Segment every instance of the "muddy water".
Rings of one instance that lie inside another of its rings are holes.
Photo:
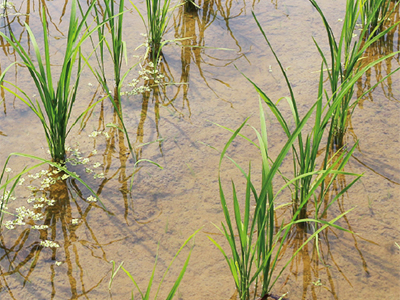
[[[319,16],[307,1],[238,2],[232,1],[206,1],[198,11],[186,11],[181,6],[175,12],[165,39],[190,38],[181,42],[187,47],[170,44],[165,47],[162,68],[166,83],[146,94],[122,97],[124,120],[138,157],[158,162],[163,170],[145,161],[135,173],[132,192],[129,188],[134,168],[125,137],[109,123],[119,124],[110,102],[104,101],[96,106],[70,134],[68,144],[90,159],[90,164],[101,163],[96,173],[104,173],[104,178],[93,178],[93,174],[87,174],[82,165],[69,166],[96,191],[105,207],[84,201],[90,194],[78,181],[70,179],[54,188],[52,196],[60,201],[50,219],[45,220],[51,228],[41,232],[25,228],[2,231],[0,256],[1,280],[1,299],[128,299],[134,286],[121,269],[108,290],[112,266],[108,261],[122,262],[144,291],[150,277],[159,245],[159,257],[155,275],[157,284],[182,243],[198,229],[189,266],[177,293],[178,299],[229,299],[234,293],[234,284],[223,256],[207,237],[211,236],[227,249],[227,245],[214,226],[223,220],[217,185],[219,154],[230,137],[230,133],[213,123],[235,129],[250,115],[249,124],[258,128],[258,96],[234,66],[254,80],[273,100],[288,95],[284,80],[251,15],[253,8],[288,73],[303,113],[316,99],[320,59],[312,40],[312,36],[327,50],[326,38]],[[276,284],[272,293],[278,296],[288,292],[287,299],[397,299],[399,295],[399,251],[393,242],[400,242],[399,223],[399,114],[400,82],[397,75],[379,85],[361,101],[351,120],[348,142],[352,144],[359,138],[359,146],[345,170],[364,174],[363,178],[332,207],[328,218],[332,218],[351,208],[357,207],[337,223],[358,235],[329,230],[321,236],[319,258],[312,243],[291,263]],[[21,152],[48,158],[43,130],[35,115],[24,104],[3,91],[6,97],[0,116],[0,164],[4,163],[9,152]],[[51,40],[50,48],[54,66],[61,58],[69,16],[69,4],[59,1],[45,2]],[[11,26],[2,28],[3,32],[12,31],[33,51],[22,24],[28,22],[40,41],[39,2],[15,2],[15,8],[22,16],[9,15],[2,22]],[[134,49],[144,41],[140,34],[145,30],[136,13],[127,11],[125,33],[130,64],[138,62],[134,55],[144,55],[144,48]],[[75,118],[92,103],[103,96],[87,68],[82,76],[80,94],[73,113]],[[239,139],[231,146],[228,154],[244,167],[252,160],[254,179],[259,175],[260,156],[256,148]],[[356,90],[360,94],[391,70],[400,66],[398,55],[372,69],[358,84]],[[340,30],[345,0],[320,3],[335,31]],[[277,155],[285,136],[271,113],[268,120],[271,156]],[[375,58],[387,52],[398,51],[399,28],[370,51],[369,55]],[[173,265],[161,288],[159,299],[165,298],[189,251],[187,246]],[[223,161],[222,175],[229,198],[229,180],[233,178],[239,190],[246,183],[231,162]],[[7,78],[24,87],[29,95],[36,94],[26,70],[18,68],[15,73],[12,69]],[[291,235],[280,263],[284,262],[308,236],[298,230]],[[15,53],[2,42],[1,71],[16,59]],[[15,173],[33,161],[14,156],[10,165]],[[21,186],[10,209],[25,201],[30,192]],[[59,248],[40,248],[39,241],[50,238],[60,244]],[[140,79],[138,65],[131,72],[126,81]],[[109,140],[102,134],[95,138],[88,137],[94,130],[109,133]],[[245,127],[243,133],[256,140],[251,127]],[[352,178],[343,178],[336,184],[344,186]],[[87,55],[91,49],[88,45],[84,50]],[[280,203],[288,202],[288,198],[281,198]],[[144,2],[138,5],[144,13]],[[78,224],[72,224],[72,219],[79,219]],[[399,12],[392,18],[398,20]]]

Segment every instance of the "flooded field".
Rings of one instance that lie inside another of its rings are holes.
[[[27,225],[10,230],[2,225],[0,237],[0,299],[130,299],[133,289],[137,300],[141,297],[129,277],[120,269],[109,288],[113,260],[130,272],[142,290],[146,290],[158,251],[158,259],[151,299],[155,296],[160,280],[180,247],[191,234],[200,230],[178,256],[161,286],[158,299],[165,299],[179,274],[192,246],[191,258],[174,299],[236,299],[235,284],[225,258],[208,237],[217,241],[230,257],[228,242],[215,226],[225,222],[218,185],[220,153],[232,135],[228,128],[235,130],[250,116],[241,132],[257,144],[257,137],[251,125],[260,131],[259,94],[241,72],[252,80],[275,102],[290,95],[279,66],[252,16],[254,12],[287,73],[295,94],[299,112],[303,116],[317,100],[321,57],[314,43],[313,37],[329,57],[329,45],[320,15],[308,0],[290,1],[200,0],[199,8],[175,7],[164,38],[171,41],[164,46],[158,72],[162,75],[157,83],[145,79],[148,63],[143,61],[146,28],[130,2],[125,2],[123,37],[126,44],[127,65],[123,59],[122,72],[131,69],[122,86],[121,107],[124,122],[134,154],[132,155],[115,108],[108,97],[91,108],[95,102],[104,98],[104,92],[88,66],[83,66],[77,98],[73,106],[70,123],[86,111],[67,137],[67,157],[74,160],[66,165],[68,170],[77,174],[98,196],[101,201],[90,201],[91,192],[79,181],[71,177],[53,184],[48,197],[56,200],[56,204],[42,211],[47,216],[36,224],[46,224],[48,229],[34,229]],[[285,299],[398,299],[400,295],[400,250],[394,242],[400,243],[400,146],[399,142],[400,86],[399,73],[395,73],[364,96],[357,105],[349,121],[345,141],[350,147],[359,142],[344,171],[364,175],[329,208],[326,220],[331,220],[350,209],[355,208],[335,223],[353,233],[330,228],[321,232],[318,240],[309,242],[289,264],[271,291],[273,300],[285,294]],[[23,23],[29,24],[44,52],[41,18],[44,14],[48,24],[51,67],[62,65],[71,7],[70,1],[25,1],[15,0],[1,19],[1,31],[8,36],[12,33],[33,56],[34,48]],[[0,117],[0,167],[4,165],[9,154],[18,152],[51,160],[42,124],[27,105],[3,88]],[[261,157],[259,149],[238,136],[226,153],[247,171],[251,160],[253,182],[258,190],[261,180]],[[360,96],[389,73],[400,67],[397,54],[368,70],[354,85],[354,96]],[[239,199],[245,199],[246,179],[234,164],[225,157],[221,166],[221,177],[229,208],[232,204],[231,179],[235,182]],[[367,62],[399,50],[399,25],[367,49],[363,59]],[[270,157],[275,158],[288,139],[279,122],[264,103],[267,125]],[[28,186],[44,184],[33,175],[42,170],[54,170],[47,163],[23,176],[26,184],[16,187],[15,200],[8,204],[8,212],[15,213],[15,208],[25,205],[31,194]],[[346,0],[318,1],[335,34],[339,37],[345,12]],[[310,236],[310,232],[299,228],[290,232],[278,260],[277,275],[293,254]],[[34,100],[38,93],[27,69],[15,64],[9,69],[5,78],[24,90]],[[4,38],[0,38],[0,69],[2,73],[11,63],[22,60]],[[28,157],[12,156],[8,164],[10,177],[40,162]],[[291,206],[276,210],[276,226],[291,218]],[[87,39],[82,46],[82,55],[94,64],[96,57],[90,56],[95,46]],[[341,175],[335,184],[336,189],[344,188],[353,178]],[[292,202],[290,192],[284,192],[277,200],[276,206]],[[282,173],[290,176],[290,156],[282,164]],[[400,22],[398,5],[387,24]],[[112,61],[106,58],[107,78],[112,81]],[[139,11],[145,15],[146,1],[134,1]],[[147,92],[134,94],[133,89],[143,85],[149,87]],[[43,240],[55,241],[59,247],[43,247]],[[291,109],[287,104],[282,113],[289,116]],[[3,223],[13,217],[5,213]],[[87,25],[95,26],[91,16]]]

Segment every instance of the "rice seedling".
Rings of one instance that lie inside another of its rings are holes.
[[[356,99],[353,99],[354,87],[355,83],[362,77],[365,72],[375,65],[399,53],[399,51],[391,53],[367,64],[363,64],[362,57],[367,48],[399,24],[398,22],[387,28],[378,32],[379,26],[377,26],[370,31],[369,36],[367,33],[373,21],[373,14],[369,15],[364,26],[358,34],[355,33],[358,18],[360,13],[359,4],[356,0],[347,0],[346,5],[346,12],[340,37],[338,41],[336,40],[332,30],[325,17],[322,11],[315,0],[309,0],[316,9],[322,18],[328,36],[331,60],[329,64],[327,58],[316,41],[314,41],[325,65],[328,75],[331,92],[328,102],[335,103],[338,98],[340,103],[334,112],[331,124],[331,129],[333,137],[331,146],[338,149],[342,147],[344,143],[344,137],[347,129],[348,119],[352,114],[359,100],[372,89],[370,89]],[[399,70],[399,67],[382,78],[377,84],[378,84]],[[353,39],[358,36],[357,40]]]
[[[83,58],[101,86],[104,92],[113,105],[119,119],[120,130],[124,132],[132,156],[136,163],[136,158],[123,118],[122,107],[120,102],[121,88],[124,80],[131,70],[135,65],[130,68],[124,73],[121,72],[123,59],[128,65],[126,49],[126,44],[123,40],[123,30],[124,4],[124,0],[120,1],[117,8],[113,0],[103,0],[104,7],[95,5],[95,20],[97,24],[96,28],[98,40],[97,46],[92,37],[90,39],[94,50],[88,58],[84,57]],[[107,51],[111,57],[114,77],[111,86],[107,78],[106,65],[108,65],[105,56]],[[89,57],[95,54],[98,68],[96,68],[89,63]],[[107,40],[107,33],[110,33],[111,41]],[[79,7],[82,13],[84,11],[79,3]],[[87,28],[89,29],[89,25],[85,23]],[[114,90],[113,95],[110,91]]]
[[[310,191],[315,191],[316,186],[320,189],[318,196],[314,194],[315,212],[316,218],[318,218],[318,213],[321,203],[337,175],[341,173],[345,165],[351,156],[356,146],[355,144],[347,153],[343,152],[337,160],[337,157],[329,159],[330,151],[329,147],[325,147],[325,154],[322,159],[321,172],[315,179],[311,174],[317,170],[318,164],[318,159],[321,148],[321,144],[326,136],[326,130],[332,115],[340,104],[340,99],[337,98],[323,105],[323,70],[321,65],[319,85],[317,96],[314,125],[310,132],[306,135],[300,132],[297,137],[297,146],[292,145],[293,167],[293,175],[296,180],[286,185],[292,190],[293,214],[298,219],[303,219],[307,217],[307,207]],[[267,43],[280,67],[290,93],[290,97],[282,97],[287,101],[292,113],[294,123],[299,126],[301,118],[298,110],[295,96],[291,84],[279,59],[272,47],[265,33],[254,14],[253,15],[256,22]],[[245,76],[252,84],[260,96],[267,104],[281,125],[281,126],[289,139],[292,134],[289,120],[285,119],[278,105],[282,98],[276,104],[253,82]],[[329,144],[332,138],[332,131],[328,131],[327,142]],[[324,180],[330,174],[332,174],[332,178],[326,186]],[[293,189],[290,187],[293,183]]]
[[[376,28],[382,29],[382,26],[386,18],[388,18],[390,14],[393,10],[399,3],[398,1],[394,3],[394,6],[391,10],[391,0],[359,0],[361,18],[363,26],[369,26],[369,30]]]
[[[133,283],[140,294],[141,300],[149,300],[154,278],[158,257],[159,243],[157,249],[157,253],[153,269],[145,293],[143,293],[139,286],[133,277],[128,270],[123,267],[123,261],[115,270],[115,262],[111,261],[112,265],[113,263],[111,278],[109,282],[109,288],[110,290],[114,278],[119,270],[122,269],[126,273]],[[175,294],[186,271],[190,258],[193,248],[193,246],[189,252],[188,256],[175,282],[168,295],[165,299],[168,300],[172,300]],[[183,249],[194,236],[198,233],[199,229],[194,233],[185,241],[177,252],[165,271],[161,280],[158,286],[154,299],[157,299],[163,282],[171,267],[174,261]],[[134,295],[132,290],[132,300],[134,299]]]
[[[251,180],[251,164],[248,174],[237,164],[233,161],[247,179],[246,188],[244,214],[242,219],[235,185],[232,181],[234,217],[230,216],[228,206],[223,189],[220,174],[219,176],[220,198],[225,218],[226,225],[222,224],[222,229],[219,229],[228,241],[232,255],[230,259],[220,245],[210,237],[209,238],[218,248],[224,256],[230,268],[240,299],[250,299],[250,286],[255,283],[254,298],[257,293],[257,289],[260,288],[262,298],[267,296],[284,270],[303,246],[313,239],[323,230],[329,226],[342,230],[349,231],[333,224],[343,216],[346,212],[328,222],[323,220],[310,219],[296,220],[300,207],[289,222],[282,221],[282,225],[276,228],[274,223],[275,219],[276,202],[278,194],[288,185],[286,185],[275,194],[273,188],[273,180],[282,162],[317,105],[312,106],[303,119],[298,122],[296,128],[290,136],[275,160],[271,163],[268,151],[268,142],[263,107],[260,99],[260,111],[261,133],[255,130],[259,143],[262,160],[262,169],[261,190],[258,194]],[[293,225],[303,222],[319,222],[322,226],[315,230],[282,268],[277,275],[273,275],[277,267],[277,261],[287,236]],[[247,118],[234,133],[225,146],[220,157],[219,170],[221,173],[221,163],[229,146],[246,123]],[[254,212],[250,212],[251,204],[251,196],[252,194],[256,204]],[[321,174],[325,171],[315,171],[305,175],[314,175]],[[315,185],[307,196],[311,197],[317,187]],[[234,235],[238,232],[238,238]]]
[[[168,24],[171,17],[169,13],[179,6],[185,4],[183,3],[178,4],[170,8],[171,0],[146,0],[146,10],[147,24],[142,14],[134,3],[130,1],[133,6],[138,13],[144,24],[146,28],[146,33],[148,52],[155,67],[158,65],[159,60],[161,56],[161,52],[163,47],[166,43],[170,42],[169,40],[163,41],[163,38],[167,30]]]
[[[120,135],[120,150],[125,152],[125,148],[122,134],[126,138],[127,144],[134,163],[134,168],[131,178],[130,189],[132,189],[134,176],[138,164],[145,161],[155,165],[162,169],[160,165],[148,159],[139,159],[135,148],[132,144],[126,127],[124,122],[122,109],[121,96],[127,94],[126,92],[120,92],[124,81],[130,72],[137,64],[134,65],[122,74],[122,69],[123,59],[128,64],[126,44],[123,40],[123,18],[126,11],[124,11],[124,0],[120,1],[117,7],[115,1],[107,0],[103,0],[104,7],[100,5],[95,6],[95,14],[96,28],[98,40],[97,46],[91,36],[90,37],[94,50],[87,58],[82,56],[88,66],[101,86],[104,92],[114,107],[114,112],[118,118],[118,124],[114,124],[110,127],[114,127]],[[114,76],[112,85],[107,78],[107,67],[106,52],[108,52],[112,60],[113,72]],[[94,53],[97,63],[97,68],[89,63],[89,59]],[[89,26],[86,22],[86,26],[89,30]],[[108,40],[108,32],[110,36],[110,40]],[[80,10],[83,11],[81,5]]]
[[[83,30],[84,24],[94,4],[92,3],[79,21],[76,12],[76,1],[72,1],[70,19],[65,52],[60,74],[56,85],[53,83],[54,71],[51,66],[47,24],[44,12],[42,20],[44,51],[44,62],[42,59],[40,48],[32,31],[28,24],[25,24],[35,55],[31,57],[30,52],[24,49],[24,47],[12,34],[11,39],[1,32],[0,34],[15,50],[23,61],[23,65],[27,68],[38,91],[41,105],[37,99],[33,99],[21,88],[10,82],[4,80],[5,72],[0,76],[0,82],[6,82],[19,92],[15,92],[8,87],[3,87],[21,100],[36,114],[43,126],[48,144],[51,156],[54,162],[64,163],[65,159],[65,141],[71,129],[85,113],[85,112],[98,103],[98,101],[90,107],[78,117],[72,125],[68,126],[73,106],[76,100],[82,66],[80,52],[80,48],[82,44],[90,35],[94,31]]]

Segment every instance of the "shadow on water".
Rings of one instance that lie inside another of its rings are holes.
[[[319,223],[310,222],[305,226],[294,226],[283,249],[282,253],[285,257],[294,255],[298,249],[305,245],[293,259],[288,268],[288,273],[282,285],[282,289],[291,280],[300,281],[302,293],[295,299],[318,299],[321,289],[325,289],[332,297],[332,299],[339,299],[340,292],[337,277],[338,273],[352,287],[354,287],[346,275],[346,270],[342,269],[336,261],[335,255],[341,260],[341,255],[336,254],[336,247],[338,240],[343,241],[344,237],[338,237],[339,230],[337,231],[331,227],[324,230],[315,238],[312,241],[305,244],[309,237],[323,225]],[[351,223],[347,215],[344,201],[349,198],[347,195],[343,194],[336,200],[337,208],[334,216],[345,214],[338,222],[340,226],[349,232],[344,234],[351,237],[348,241],[352,241],[352,245],[346,245],[350,251],[356,251],[363,268],[364,276],[369,277],[370,273],[366,261],[359,245],[360,240],[375,244],[375,242],[366,239],[354,233]],[[329,221],[331,217],[326,214],[328,207],[334,203],[334,199],[347,187],[346,178],[344,175],[338,175],[334,180],[332,185],[322,201],[317,212],[311,210],[307,212],[308,218]],[[332,174],[325,179],[325,184],[328,184],[332,179]],[[331,207],[328,211],[332,211]]]

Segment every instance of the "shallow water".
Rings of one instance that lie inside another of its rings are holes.
[[[157,283],[181,245],[192,233],[199,229],[188,268],[177,293],[178,299],[230,299],[234,293],[234,283],[224,258],[206,236],[214,237],[226,250],[228,246],[213,225],[223,221],[217,182],[219,155],[231,134],[214,123],[236,129],[250,115],[249,124],[258,128],[258,95],[235,67],[252,79],[274,100],[289,94],[273,57],[251,15],[253,9],[292,81],[301,112],[306,111],[316,98],[320,60],[312,36],[328,51],[326,36],[319,16],[308,1],[265,1],[201,1],[202,10],[187,12],[181,7],[175,11],[166,39],[187,38],[182,44],[211,48],[165,46],[162,67],[166,80],[177,84],[163,86],[145,95],[125,96],[121,99],[125,123],[138,157],[158,162],[164,169],[143,162],[133,180],[133,190],[128,192],[134,168],[125,137],[115,128],[106,125],[119,122],[108,100],[96,106],[69,135],[68,145],[79,150],[84,157],[90,157],[90,163],[99,162],[103,165],[96,170],[106,177],[94,179],[81,165],[70,167],[97,192],[105,207],[84,201],[91,193],[75,180],[69,179],[54,190],[52,195],[63,203],[56,207],[57,214],[47,221],[51,226],[47,234],[28,229],[2,230],[0,260],[1,276],[0,299],[128,299],[134,286],[121,270],[114,279],[110,292],[108,288],[112,265],[108,261],[122,262],[144,291],[151,274],[159,242],[159,258],[156,273]],[[358,235],[329,230],[321,238],[321,258],[317,257],[310,243],[290,265],[273,289],[274,296],[288,293],[287,299],[395,299],[399,298],[399,252],[394,243],[400,241],[399,223],[400,175],[399,118],[400,81],[398,74],[374,89],[357,107],[350,123],[349,145],[359,138],[359,145],[345,171],[365,174],[331,209],[328,219],[354,207],[357,207],[337,223]],[[48,158],[46,141],[39,120],[25,105],[2,90],[6,97],[0,116],[0,165],[11,152],[21,152]],[[68,4],[58,1],[45,2],[51,40],[52,63],[56,65],[61,56],[69,19]],[[12,27],[2,27],[3,33],[10,29],[26,44],[31,47],[22,24],[28,21],[39,41],[42,35],[39,20],[39,2],[16,2],[16,10],[29,16],[10,16],[2,21]],[[144,55],[144,47],[134,50],[145,40],[139,35],[145,30],[135,11],[126,12],[125,32],[130,65],[138,60],[132,55]],[[253,179],[259,175],[260,156],[257,149],[238,138],[227,153],[244,167],[252,160]],[[75,118],[101,95],[87,68],[82,76],[80,94],[73,113]],[[399,55],[373,68],[358,84],[355,93],[361,93],[389,71],[399,67]],[[270,113],[268,125],[271,156],[277,155],[285,140],[285,136],[274,116]],[[340,30],[345,0],[320,3],[336,33]],[[189,252],[187,246],[172,267],[161,288],[160,299],[165,298]],[[230,178],[242,192],[246,182],[234,166],[226,160],[222,165],[222,176],[228,192]],[[373,57],[398,50],[399,27],[381,45],[371,48],[369,55]],[[7,78],[15,81],[32,96],[35,92],[25,69],[19,68],[16,75],[11,70]],[[282,265],[307,235],[298,230],[291,235],[281,261]],[[15,53],[1,41],[1,71],[16,59]],[[14,174],[32,161],[15,157],[10,161]],[[60,248],[40,248],[39,241],[45,238],[58,241]],[[87,136],[94,130],[107,132],[111,138]],[[30,193],[21,187],[17,193],[19,201],[24,201]],[[139,66],[131,71],[127,81],[138,78]],[[243,133],[256,140],[253,130],[245,126]],[[89,43],[83,51],[88,54],[91,50]],[[77,225],[70,224],[74,218],[80,219]],[[398,9],[392,19],[399,20]],[[140,9],[144,12],[145,3],[140,3]],[[281,198],[280,203],[288,202],[288,198]]]

